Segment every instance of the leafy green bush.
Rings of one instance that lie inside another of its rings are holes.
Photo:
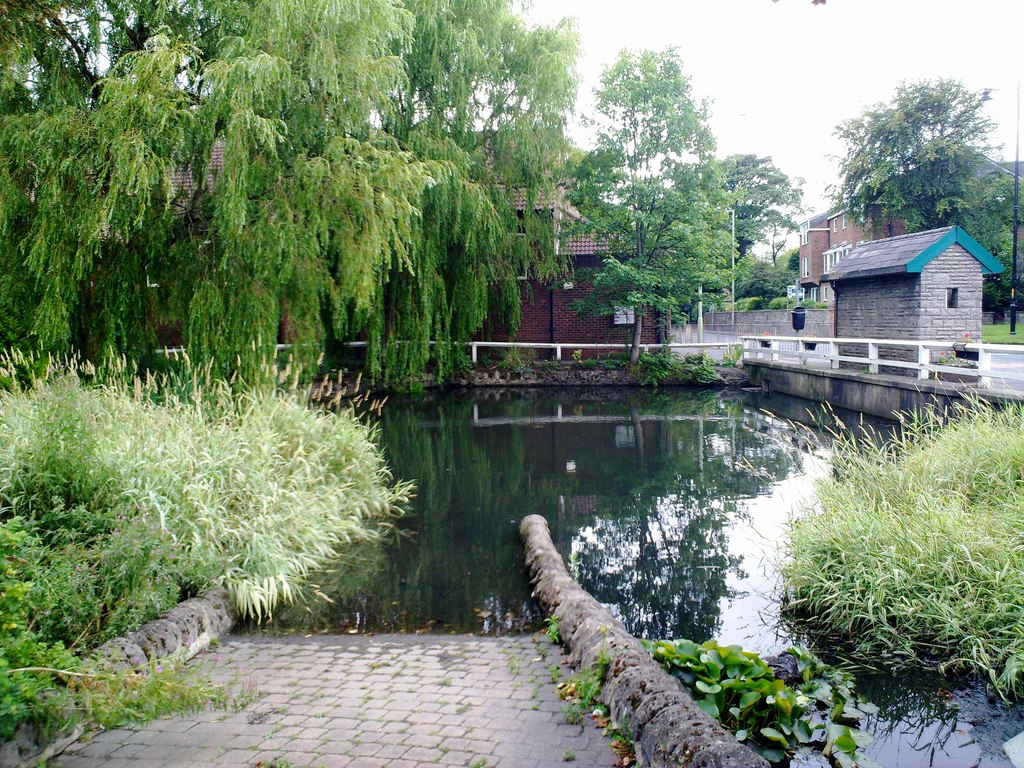
[[[643,386],[656,386],[671,378],[678,378],[681,372],[677,357],[670,352],[662,351],[663,352],[642,354],[632,369],[632,373]]]
[[[785,309],[789,308],[789,299],[782,297],[778,297],[772,299],[768,304],[768,309],[774,310]]]
[[[874,710],[873,706],[858,700],[848,675],[825,665],[808,651],[796,649],[789,651],[796,657],[802,684],[795,690],[784,683],[760,657],[737,646],[723,646],[712,640],[699,645],[689,640],[644,642],[645,646],[659,664],[688,688],[700,708],[735,734],[738,740],[748,742],[753,750],[773,763],[787,760],[798,748],[816,743],[841,766],[868,768],[873,762],[857,753],[858,748],[872,742],[871,736],[844,723],[855,723]],[[816,722],[819,717],[816,707],[824,710],[832,722],[826,725]]]
[[[762,297],[755,296],[739,299],[736,302],[736,309],[739,311],[751,311],[764,309],[767,301]]]
[[[0,740],[10,739],[18,724],[36,714],[40,720],[49,720],[53,702],[48,702],[44,694],[60,682],[53,673],[45,671],[22,672],[17,670],[76,669],[81,663],[59,643],[48,643],[40,640],[37,633],[29,629],[32,610],[31,595],[32,583],[23,579],[22,572],[27,564],[25,545],[28,535],[19,519],[14,518],[0,524]]]
[[[687,354],[678,364],[680,377],[684,382],[702,385],[708,385],[719,381],[720,377],[715,368],[715,361],[705,353]]]

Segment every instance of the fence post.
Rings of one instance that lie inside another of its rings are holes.
[[[779,347],[777,347],[777,341],[774,337],[770,341],[770,349],[771,353],[770,357],[771,361],[778,361],[780,357],[779,354]]]
[[[838,342],[832,340],[829,344],[829,352],[831,369],[836,370],[840,369],[840,361],[838,360],[839,354],[839,347]]]
[[[875,374],[879,373],[879,367],[878,363],[879,355],[879,348],[877,343],[868,342],[868,348],[869,372]]]
[[[562,360],[562,346],[558,343],[555,348],[557,362]]]
[[[985,372],[991,372],[992,358],[991,353],[985,348],[979,345],[978,350],[979,354],[978,365],[979,374]],[[992,378],[989,376],[979,375],[978,382],[979,387],[988,389],[992,387]]]
[[[471,347],[471,358],[474,365],[478,362],[478,355],[477,342],[472,342]]]
[[[917,345],[918,353],[918,369],[917,378],[920,380],[924,380],[929,378],[930,355],[930,350],[924,345],[921,344]]]

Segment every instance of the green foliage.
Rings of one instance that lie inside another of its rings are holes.
[[[596,96],[594,125],[597,131],[597,146],[575,166],[571,199],[583,215],[576,225],[565,228],[568,235],[584,232],[606,245],[604,265],[586,278],[595,286],[590,294],[574,306],[585,314],[608,315],[625,306],[635,309],[630,362],[637,363],[644,317],[653,312],[682,314],[682,306],[690,302],[701,283],[707,288],[724,285],[729,278],[723,267],[729,253],[729,234],[718,169],[714,159],[714,140],[708,128],[706,106],[695,102],[678,53],[671,49],[663,52],[624,52],[603,74]]]
[[[285,318],[296,358],[311,364],[326,338],[343,341],[365,334],[370,373],[400,379],[424,370],[432,354],[439,376],[453,369],[452,346],[429,341],[467,340],[493,304],[511,327],[519,310],[516,277],[529,266],[539,275],[554,274],[554,248],[531,263],[532,245],[551,241],[550,214],[518,218],[514,195],[526,197],[526,210],[551,197],[549,169],[562,163],[565,120],[575,96],[575,36],[568,24],[531,29],[516,15],[513,0],[474,0],[454,5],[436,0],[199,0],[183,5],[101,0],[68,6],[5,27],[0,62],[0,342],[65,352],[74,349],[97,361],[107,348],[142,353],[153,345],[152,320],[185,319],[185,342],[194,359],[214,359],[218,375],[259,376]]]
[[[709,385],[719,381],[720,377],[715,368],[715,361],[705,353],[686,354],[679,365],[681,379],[686,383],[691,383],[701,385]]]
[[[630,370],[640,383],[645,386],[656,386],[670,379],[679,377],[680,371],[678,358],[670,352],[665,351],[652,354],[650,353],[641,355],[636,363]]]
[[[790,300],[784,297],[777,297],[772,299],[768,304],[768,309],[773,310],[787,309],[790,305]]]
[[[498,365],[503,368],[519,375],[523,375],[532,371],[534,365],[536,361],[536,352],[533,348],[527,347],[509,347],[504,350],[502,362]]]
[[[658,353],[641,355],[637,363],[630,370],[643,386],[656,386],[669,380],[675,380],[680,383],[706,385],[717,382],[720,378],[715,369],[715,361],[704,353],[691,354],[681,358],[669,351],[663,351]]]
[[[59,680],[49,671],[17,672],[11,670],[45,668],[76,669],[80,662],[59,644],[42,641],[36,632],[29,629],[32,616],[32,583],[24,579],[24,572],[31,561],[26,558],[25,542],[29,537],[20,519],[14,518],[0,522],[0,739],[9,740],[18,724],[31,717],[44,721],[54,717],[54,702],[47,700],[46,694]]]
[[[760,296],[750,296],[752,297],[741,298],[736,301],[736,309],[739,311],[752,311],[766,308],[766,300]]]
[[[727,349],[722,358],[721,365],[727,367],[737,367],[743,358],[743,348],[741,344],[732,344]]]
[[[760,260],[754,260],[744,266],[743,276],[737,281],[737,297],[741,299],[745,297],[764,297],[762,301],[786,295],[788,286],[792,286],[798,274],[786,265],[776,265]]]
[[[346,550],[379,540],[408,491],[407,485],[393,486],[369,431],[350,416],[311,412],[300,398],[267,390],[240,395],[212,382],[126,381],[85,388],[72,371],[63,371],[33,391],[0,395],[0,500],[4,515],[20,515],[38,543],[32,580],[39,605],[51,608],[50,617],[35,620],[57,634],[85,647],[120,632],[171,606],[181,594],[218,582],[230,588],[243,615],[266,616],[278,601],[289,600],[312,568],[343,556]],[[62,602],[69,589],[80,598]]]
[[[819,742],[825,755],[832,755],[839,765],[848,768],[858,765],[867,768],[873,762],[857,753],[857,748],[871,743],[870,735],[842,723],[858,721],[873,708],[857,700],[848,675],[824,665],[809,651],[798,649],[789,650],[797,658],[802,684],[795,690],[784,683],[760,657],[737,646],[723,646],[712,640],[699,645],[689,640],[643,642],[656,661],[686,686],[701,709],[735,734],[738,740],[748,742],[753,750],[772,762],[784,762],[799,748]],[[823,707],[832,722],[825,726],[816,722],[815,706]]]
[[[736,240],[739,260],[745,260],[754,245],[760,243],[768,245],[773,266],[785,244],[786,236],[798,227],[794,217],[801,211],[802,191],[800,187],[802,180],[792,180],[774,165],[770,157],[762,158],[752,154],[730,156],[723,161],[726,189],[732,198],[736,219]]]
[[[607,708],[600,701],[600,695],[610,664],[610,657],[603,649],[594,663],[581,669],[571,676],[558,684],[559,696],[566,703],[563,707],[563,712],[568,722],[576,724],[582,723],[586,714],[596,712],[607,715]]]
[[[550,642],[557,644],[561,644],[561,639],[557,616],[553,615],[547,618],[545,633]]]
[[[967,669],[984,674],[1003,697],[1024,696],[1024,636],[1021,632],[1020,595],[1024,593],[1024,553],[1018,543],[1024,520],[1024,482],[1019,469],[1024,461],[1024,410],[1019,405],[995,410],[978,404],[959,411],[944,425],[934,414],[906,418],[897,436],[880,445],[846,436],[833,447],[838,474],[817,484],[817,504],[793,523],[789,538],[790,559],[784,570],[788,612],[837,637],[854,643],[861,652],[945,659],[943,670]]]
[[[836,135],[845,143],[845,154],[841,159],[841,182],[836,192],[836,206],[852,211],[861,222],[871,218],[878,224],[889,217],[905,221],[910,232],[956,224],[963,224],[964,215],[976,202],[987,177],[982,173],[990,164],[984,156],[992,151],[991,136],[995,123],[986,115],[985,92],[973,92],[956,80],[942,79],[901,84],[889,103],[877,103],[862,114],[839,125]]]

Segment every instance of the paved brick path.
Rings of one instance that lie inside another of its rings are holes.
[[[497,768],[610,767],[616,762],[607,740],[592,724],[584,727],[566,723],[552,678],[552,665],[566,675],[559,651],[541,636],[496,638],[414,635],[352,636],[271,639],[231,636],[201,658],[211,664],[213,678],[222,682],[252,680],[260,696],[239,712],[209,712],[154,721],[142,727],[101,732],[74,745],[50,765],[66,768],[141,768],[145,766],[224,766],[254,768],[296,768],[303,766],[366,768],[417,768],[436,765]]]

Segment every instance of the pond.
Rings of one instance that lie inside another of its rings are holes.
[[[807,403],[775,396],[770,401],[712,391],[617,391],[599,390],[461,391],[428,397],[389,400],[378,419],[381,441],[397,477],[416,481],[417,490],[399,536],[382,557],[369,583],[347,584],[344,566],[325,576],[320,588],[338,599],[318,605],[310,615],[311,629],[354,632],[409,631],[498,633],[538,629],[544,619],[530,595],[517,528],[523,516],[536,513],[547,517],[555,543],[585,589],[611,608],[635,636],[655,638],[715,639],[769,655],[805,639],[779,619],[777,565],[789,513],[812,499],[814,481],[830,469],[820,432],[793,424],[792,418],[834,424],[834,414],[807,414]],[[1010,766],[1000,744],[1024,729],[1022,711],[990,700],[978,682],[950,680],[921,669],[857,674],[861,687],[882,709],[867,725],[878,741],[867,752],[884,765],[904,767]]]

